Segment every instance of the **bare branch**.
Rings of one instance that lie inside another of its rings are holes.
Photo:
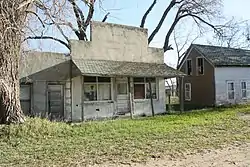
[[[72,5],[75,16],[77,23],[79,31],[75,30],[74,31],[77,36],[79,40],[85,40],[85,35],[86,37],[83,25],[84,23],[84,16],[81,10],[75,2],[75,0],[69,0],[69,1],[71,4]]]
[[[102,21],[103,22],[105,22],[110,14],[110,12],[108,12],[104,17]]]
[[[154,0],[153,2],[145,13],[142,18],[140,27],[143,28],[144,28],[145,22],[149,13],[150,13],[155,5],[156,5],[157,1],[158,0]]]
[[[148,44],[150,44],[153,39],[160,29],[166,17],[170,11],[176,4],[177,2],[175,0],[171,0],[170,4],[169,5],[164,12],[158,24],[151,34],[148,39]]]
[[[68,48],[69,50],[70,48],[69,44],[68,44],[65,42],[57,38],[56,38],[49,36],[35,36],[33,37],[28,37],[24,39],[24,41],[30,39],[48,39],[56,41],[62,44]]]
[[[34,12],[29,10],[24,11],[27,13],[30,13],[36,16],[42,25],[44,29],[45,27],[45,26],[42,20],[37,13]]]
[[[89,4],[88,2],[89,8],[89,10],[87,18],[84,24],[85,31],[87,29],[88,25],[89,25],[91,20],[93,16],[94,10],[94,6],[95,0],[90,0]]]

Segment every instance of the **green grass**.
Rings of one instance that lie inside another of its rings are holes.
[[[133,120],[114,120],[99,122],[89,122],[75,125],[71,125],[64,123],[52,123],[46,120],[35,118],[29,118],[23,125],[18,125],[0,126],[0,166],[73,166],[97,163],[103,163],[107,161],[113,163],[140,162],[152,157],[162,157],[166,155],[179,155],[187,151],[197,151],[201,149],[212,148],[217,148],[236,141],[241,142],[250,142],[250,122],[237,117],[239,112],[243,112],[247,113],[250,109],[249,105],[242,107],[223,109],[196,111],[184,114],[163,116],[152,118],[144,118]]]

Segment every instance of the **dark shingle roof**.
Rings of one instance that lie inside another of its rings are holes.
[[[115,61],[99,60],[92,60],[74,59],[73,61],[75,64],[80,70],[83,75],[89,75],[110,76],[122,76],[143,77],[161,77],[168,78],[166,77],[184,76],[185,74],[168,66],[165,64],[148,63],[134,62]]]
[[[206,45],[192,44],[192,46],[198,50],[200,52],[207,58],[216,66],[250,66],[250,50],[239,49],[231,48],[216,46]]]

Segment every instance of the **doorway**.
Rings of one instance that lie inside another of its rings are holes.
[[[48,115],[50,120],[63,120],[64,114],[64,96],[63,91],[64,85],[60,84],[48,84]]]

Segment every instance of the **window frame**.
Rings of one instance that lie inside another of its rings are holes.
[[[188,76],[191,76],[193,71],[192,67],[193,65],[192,59],[187,59],[186,62],[186,72]],[[188,68],[189,70],[188,65],[188,61],[190,61],[191,66],[190,70],[191,69],[190,73],[189,75]]]
[[[146,100],[150,100],[150,98],[147,98],[147,83],[148,85],[147,79],[150,78],[154,78],[155,81],[153,82],[151,82],[151,89],[152,87],[152,83],[155,83],[156,84],[155,88],[156,86],[156,93],[155,91],[156,95],[156,98],[153,98],[153,100],[158,100],[159,95],[158,93],[158,89],[157,82],[158,84],[157,80],[158,81],[156,77],[134,77],[133,80],[133,84],[136,85],[142,85],[143,83],[144,87],[144,93],[145,97],[142,99],[136,99],[134,95],[133,94],[133,98],[135,101]],[[143,78],[144,81],[142,82],[134,82],[134,78]],[[134,90],[133,93],[135,92]]]
[[[110,78],[110,82],[100,82],[99,83],[98,78],[102,78],[99,76],[85,76],[81,77],[83,78],[83,102],[86,103],[101,102],[108,102],[113,101],[113,94],[112,96],[113,89],[112,91],[113,86],[112,77],[107,77],[105,78]],[[99,97],[99,84],[106,85],[110,85],[110,99],[108,100],[100,100]],[[96,87],[96,100],[85,100],[85,85],[95,85]],[[84,81],[84,77],[95,77],[96,81],[97,82],[86,82]]]
[[[203,57],[196,57],[196,72],[197,76],[201,76],[204,75],[205,71],[204,64],[205,62]],[[203,73],[201,74],[199,74],[199,66],[198,62],[199,64],[199,59],[202,59],[202,63],[203,67],[202,70],[203,68]]]
[[[20,95],[21,95],[21,93],[20,93],[19,97],[20,96],[20,104],[21,106],[22,102],[29,102],[29,110],[27,114],[31,114],[32,102],[32,84],[30,83],[20,83],[20,91],[21,91],[21,87],[24,87],[22,86],[30,88],[29,89],[29,99],[22,99]]]
[[[241,82],[240,80],[240,85],[241,95],[241,99],[245,100],[246,99],[247,99],[247,82],[243,80]],[[242,89],[242,83],[245,83],[245,89]],[[246,97],[243,97],[243,91],[245,91],[246,93]]]
[[[185,93],[184,96],[185,101],[191,101],[192,99],[192,92],[191,94],[192,90],[192,84],[190,83],[185,83],[184,87],[185,85],[184,89],[185,87],[184,92]],[[188,92],[186,89],[186,85],[189,85],[189,90],[190,88],[189,93],[189,97],[191,98],[187,99],[186,97],[186,93]]]
[[[234,81],[227,81],[226,84],[227,82],[227,87],[226,85],[227,91],[227,100],[235,100],[236,96],[235,98],[235,83]],[[233,91],[232,91],[229,92],[229,83],[233,83]],[[234,95],[233,99],[229,99],[229,93],[231,92],[233,92],[234,94]]]

